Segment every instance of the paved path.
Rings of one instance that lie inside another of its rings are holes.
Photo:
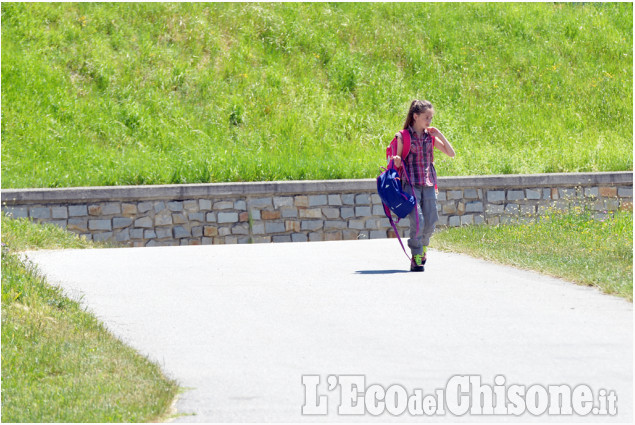
[[[633,307],[627,301],[555,279],[454,254],[431,252],[426,273],[402,273],[408,263],[395,240],[154,248],[133,248],[29,252],[28,256],[38,263],[51,282],[61,284],[74,299],[80,298],[117,336],[157,362],[187,390],[177,402],[178,422],[223,421],[429,421],[514,421],[514,416],[438,416],[423,419],[406,413],[401,416],[338,416],[338,406],[342,403],[338,387],[329,392],[326,387],[327,375],[365,375],[366,384],[401,385],[411,394],[420,387],[426,395],[444,387],[454,375],[480,375],[483,383],[493,386],[495,376],[504,375],[507,385],[587,385],[597,394],[601,389],[614,390],[618,397],[616,417],[584,416],[522,416],[521,421],[633,421]],[[306,397],[301,375],[320,375],[321,383],[317,390],[328,397],[328,416],[301,416]]]

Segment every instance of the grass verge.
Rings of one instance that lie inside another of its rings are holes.
[[[26,220],[11,220],[2,215],[2,395],[2,422],[143,422],[163,419],[178,390],[176,382],[165,377],[158,366],[117,339],[91,314],[85,311],[80,304],[65,297],[60,288],[50,286],[33,264],[22,259],[17,251],[24,249],[55,248],[87,248],[95,245],[52,225],[36,225]]]
[[[470,226],[446,229],[439,232],[433,237],[433,247],[443,250],[465,253],[474,256],[522,268],[530,269],[562,278],[584,285],[595,286],[608,294],[618,295],[632,302],[633,296],[633,212],[621,211],[610,214],[601,219],[595,219],[593,213],[580,207],[566,212],[553,212],[542,217],[537,221],[513,225],[483,226]]]

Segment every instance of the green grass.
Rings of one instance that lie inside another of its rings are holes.
[[[483,226],[469,226],[457,228],[449,228],[436,233],[432,240],[433,247],[467,254],[515,266],[534,270],[576,282],[583,285],[594,286],[608,294],[614,294],[625,298],[632,302],[633,296],[633,213],[626,211],[615,212],[604,219],[594,219],[591,212],[579,208],[568,212],[554,212],[542,217],[537,221],[514,225]]]
[[[555,4],[551,3],[339,3],[335,4],[197,3],[2,3],[2,188],[308,179],[375,178],[389,140],[402,125],[411,99],[427,98],[438,110],[433,125],[440,128],[457,149],[456,159],[437,157],[439,175],[457,175],[632,170],[633,109],[632,3]]]
[[[93,245],[52,225],[40,226],[24,220],[11,220],[2,215],[2,224],[2,256],[2,422],[141,422],[163,418],[178,390],[177,384],[163,375],[158,366],[128,347],[112,336],[94,316],[86,312],[78,303],[64,296],[60,288],[49,285],[33,264],[22,259],[16,250],[46,248],[86,248]]]

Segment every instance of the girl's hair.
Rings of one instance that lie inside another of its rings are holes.
[[[409,126],[411,126],[414,120],[414,113],[418,114],[422,113],[428,109],[433,109],[433,105],[429,101],[425,100],[421,101],[422,100],[414,100],[411,104],[406,120],[404,124],[404,129],[408,129]]]

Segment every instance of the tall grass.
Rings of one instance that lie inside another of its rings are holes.
[[[383,162],[384,147],[402,125],[411,99],[427,98],[438,110],[433,125],[442,130],[459,153],[454,160],[438,156],[439,175],[632,170],[632,3],[577,4],[527,3],[381,3],[367,4],[345,3],[116,3],[2,3],[2,187],[43,187],[296,179],[374,178]]]

